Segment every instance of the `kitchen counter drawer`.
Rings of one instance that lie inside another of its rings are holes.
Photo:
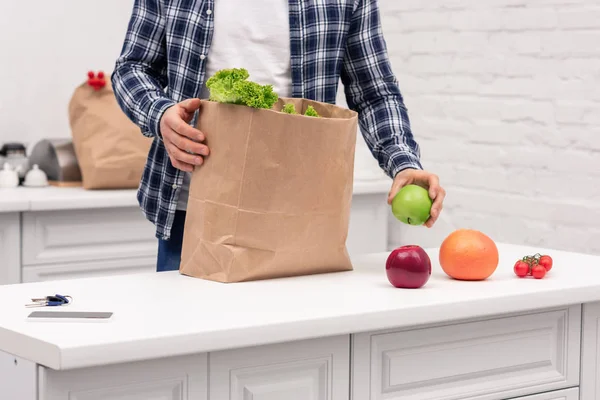
[[[297,341],[212,352],[209,355],[209,400],[345,400],[349,400],[349,372],[350,368],[349,351],[350,336],[342,335]]]
[[[157,360],[144,360],[106,366],[102,366],[64,371],[57,371],[46,368],[39,368],[39,400],[207,400],[207,353],[189,356],[161,358]]]
[[[35,211],[23,213],[22,231],[23,239],[22,264],[27,266],[88,261],[96,261],[125,258],[156,257],[157,241],[154,235],[154,226],[145,219],[138,207],[125,207],[123,208],[105,208],[81,210]]]
[[[90,261],[74,263],[64,263],[23,267],[22,272],[22,283],[55,280],[85,278],[145,272],[152,272],[156,270],[156,257],[143,257],[141,258],[123,259],[94,262]]]
[[[577,386],[579,382],[579,367],[581,322],[581,305],[534,313],[504,316],[492,319],[468,321],[448,325],[423,327],[417,329],[359,333],[353,337],[353,398],[368,400],[392,399],[413,400],[499,400]]]

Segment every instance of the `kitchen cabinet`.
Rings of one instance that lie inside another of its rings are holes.
[[[473,399],[499,400],[577,385],[579,380],[581,309],[578,305],[537,313],[523,314],[409,330],[392,330],[357,334],[353,343],[353,379],[354,399],[400,399],[404,400]]]
[[[237,350],[198,355],[122,364],[115,366],[80,369],[62,373],[44,368],[40,369],[39,384],[45,400],[65,400],[69,398],[80,400],[146,400],[152,398],[168,400],[251,400],[349,400],[349,335],[310,340],[253,347]]]
[[[20,249],[21,245],[20,228],[20,217],[18,212],[10,212],[8,213],[0,213],[0,285],[7,284],[19,283],[21,279],[20,270],[20,258],[21,254]]]
[[[157,245],[151,225],[143,217],[138,209],[130,207],[117,207],[79,210],[53,210],[24,212],[22,221],[23,241],[22,282],[29,282],[54,279],[66,279],[111,274],[130,273],[155,270]]]
[[[0,352],[0,371],[3,377],[15,377],[9,381],[0,379],[0,395],[27,400],[144,400],[152,398],[170,400],[348,400],[352,399],[379,400],[443,399],[456,400],[596,400],[592,394],[583,392],[580,398],[577,378],[579,355],[577,335],[580,320],[574,316],[581,306],[573,306],[559,310],[545,310],[539,313],[511,315],[454,324],[348,335],[341,335],[181,356],[72,369],[62,371],[35,365],[30,361]],[[367,360],[360,350],[368,337],[371,344],[371,351]],[[564,358],[566,371],[559,372],[549,359],[554,357],[554,364]],[[558,328],[557,324],[563,325],[565,337],[559,338],[549,333]],[[544,334],[555,337],[543,341]],[[541,340],[543,344],[536,347],[535,340]],[[519,397],[512,396],[519,393],[530,393]],[[519,356],[519,349],[527,355]],[[596,382],[598,376],[589,375]],[[349,356],[358,350],[358,356]],[[40,397],[33,388],[39,388]]]
[[[253,364],[251,371],[248,367],[235,370],[231,376],[216,376],[210,372],[207,354],[125,363],[107,367],[98,367],[65,371],[60,371],[39,367],[32,363],[0,352],[0,368],[3,377],[11,376],[11,381],[0,379],[0,395],[8,399],[31,400],[145,400],[149,399],[174,400],[337,400],[357,399],[349,396],[349,389],[355,385],[348,379],[351,366],[337,359],[332,363],[334,355],[328,353],[323,341],[288,343],[275,347],[285,352],[276,355],[274,347],[250,348],[250,352],[262,351],[258,357],[262,362],[270,358],[276,361],[261,368],[251,359],[243,359],[248,353],[247,349],[230,353],[229,358],[238,358],[238,363]],[[576,387],[512,398],[514,400],[595,400],[598,398],[587,396]],[[457,397],[441,392],[439,399],[467,400],[486,397]],[[291,350],[295,347],[296,351],[309,350],[309,355],[286,353],[286,347]],[[389,399],[394,397],[368,397],[364,399]],[[322,354],[322,357],[309,358],[313,354]],[[337,344],[338,352],[344,348]],[[37,390],[44,395],[38,397]]]
[[[19,357],[16,357],[8,353],[0,351],[0,398],[10,400],[38,400],[38,387],[37,376],[38,370],[43,370],[34,363]]]
[[[155,271],[156,265],[156,257],[135,257],[133,258],[119,258],[102,262],[93,262],[89,261],[79,262],[68,262],[52,264],[31,266],[24,266],[22,269],[22,283],[67,279],[83,278],[144,272]]]
[[[147,400],[151,399],[170,400],[207,400],[207,373],[208,369],[206,353],[192,356],[172,358],[165,358],[158,361],[145,361],[120,365],[109,368],[100,367],[82,370],[76,370],[63,374],[47,369],[41,369],[39,376],[39,385],[44,397],[38,400],[65,400],[69,399],[84,400]]]
[[[556,266],[549,277],[541,280],[515,278],[512,261],[535,248],[498,243],[501,263],[493,276],[485,282],[465,282],[448,279],[434,261],[431,280],[420,290],[402,290],[389,286],[382,268],[388,255],[384,253],[355,256],[353,271],[231,284],[223,284],[183,276],[176,271],[61,281],[61,289],[75,298],[68,311],[97,310],[114,312],[113,320],[63,325],[24,321],[31,310],[11,302],[0,309],[0,398],[27,400],[250,400],[598,400],[600,293],[599,257],[549,249]],[[52,281],[0,286],[0,298],[27,298],[55,290]],[[435,261],[438,249],[426,249],[431,259]]]
[[[210,399],[245,400],[249,399],[258,400],[279,399],[292,400],[347,400],[349,396],[349,335],[344,335],[312,340],[261,346],[211,353],[209,367]]]
[[[25,267],[37,265],[43,265],[76,262],[146,257],[154,256],[156,252],[156,240],[149,224],[142,216],[139,209],[118,207],[80,210],[32,211],[23,213],[23,263]]]

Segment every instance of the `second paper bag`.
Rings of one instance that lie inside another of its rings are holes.
[[[74,148],[81,172],[84,189],[133,189],[138,188],[151,144],[152,139],[143,136],[139,127],[134,124],[119,107],[109,80],[100,90],[94,90],[87,82],[78,86],[72,96],[68,108],[68,112]]]
[[[302,99],[280,98],[272,109],[255,109],[244,106],[203,101],[200,109],[197,126],[206,136],[206,143],[211,152],[202,166],[196,168],[191,178],[180,269],[181,274],[221,282],[236,282],[352,270],[346,246],[353,190],[354,160],[357,129],[357,114],[353,111],[333,105]],[[280,112],[284,103],[294,103],[299,114],[293,115]],[[313,106],[321,117],[302,116],[309,104]]]

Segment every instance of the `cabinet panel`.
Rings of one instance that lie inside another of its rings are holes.
[[[39,211],[23,213],[23,264],[27,266],[57,263],[143,257],[154,257],[157,252],[157,241],[154,236],[154,229],[151,223],[146,221],[138,208],[108,208],[100,209],[45,211]]]
[[[9,284],[20,283],[21,278],[20,273],[20,253],[21,249],[20,232],[20,218],[19,213],[0,213],[0,285]]]
[[[413,400],[456,400],[460,399],[497,400],[575,386],[579,384],[579,367],[581,306],[572,307],[531,314],[524,314],[409,330],[396,330],[359,334],[355,336],[353,348],[353,393],[355,399],[388,400],[394,399]]]
[[[374,194],[362,194],[353,196],[349,225],[348,236],[346,243],[350,255],[383,252],[387,251],[388,241],[388,225],[389,207],[386,202],[387,198],[385,194],[379,193]]]
[[[339,336],[319,339],[217,352],[210,354],[210,400],[349,400],[349,336]]]
[[[0,351],[0,399],[13,400],[38,400],[37,395],[37,371],[36,364],[30,361]]]
[[[595,400],[600,399],[600,302],[584,304],[583,320],[582,349],[581,369],[582,368],[580,389],[581,393],[581,400]]]
[[[579,389],[577,388],[568,389],[548,392],[543,393],[524,397],[520,397],[512,400],[579,400]],[[585,400],[584,396],[581,400]],[[589,400],[595,400],[594,398]]]
[[[110,275],[126,274],[144,272],[152,272],[156,270],[156,258],[147,258],[142,258],[111,260],[95,262],[90,261],[81,263],[64,263],[36,266],[23,267],[22,274],[22,279],[23,283],[65,279],[70,279],[96,277]]]
[[[42,396],[39,400],[188,400],[207,400],[207,355],[202,355],[190,356],[139,362],[63,371],[55,371],[40,367],[40,385]]]

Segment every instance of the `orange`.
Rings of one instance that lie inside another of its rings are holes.
[[[458,280],[466,280],[470,281],[485,280],[495,272],[499,262],[499,253],[496,244],[491,238],[479,231],[468,229],[458,229],[446,237],[440,246],[439,255],[439,263],[445,273],[451,277]]]

